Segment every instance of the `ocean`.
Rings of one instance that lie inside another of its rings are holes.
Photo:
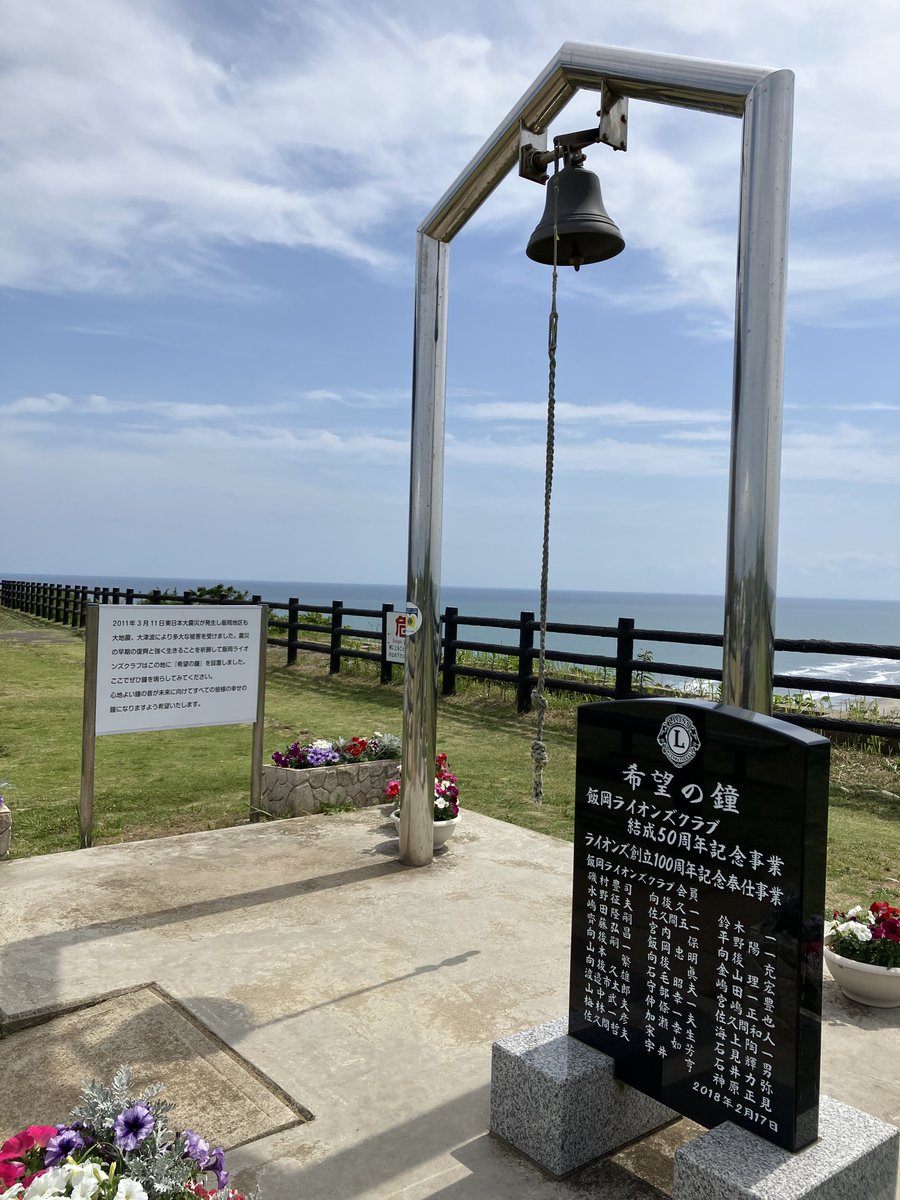
[[[639,627],[714,634],[722,632],[724,607],[722,596],[651,593],[550,590],[547,619],[561,623],[615,626],[620,617],[632,617]],[[340,599],[346,607],[380,609],[385,602],[402,611],[406,607],[404,584],[370,584],[310,581],[48,575],[40,578],[48,582],[127,587],[142,593],[157,588],[179,590],[223,582],[272,602],[286,602],[292,595],[309,604],[327,604]],[[819,639],[896,646],[900,643],[900,602],[780,597],[776,609],[776,635],[785,638]],[[816,680],[823,678],[900,686],[900,660],[849,655],[831,656],[778,652],[774,671],[797,676],[798,687],[817,695]],[[445,586],[441,590],[441,607],[456,606],[461,615],[517,619],[521,611],[539,612],[538,590]],[[648,649],[655,660],[714,667],[721,666],[721,651],[715,648],[649,642],[636,644],[636,653]],[[548,635],[547,648],[586,653],[613,654],[612,642],[585,637]],[[515,630],[463,629],[460,635],[467,640],[516,645]],[[355,617],[348,620],[355,627],[376,627],[378,622]],[[7,578],[29,578],[33,576],[5,573]]]

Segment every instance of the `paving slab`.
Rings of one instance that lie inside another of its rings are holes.
[[[273,1086],[198,1023],[178,1003],[157,988],[148,985],[14,1032],[0,1040],[0,1077],[3,1089],[0,1104],[0,1142],[30,1124],[63,1122],[79,1100],[80,1084],[85,1079],[109,1082],[122,1063],[132,1067],[136,1090],[165,1079],[164,1098],[176,1104],[169,1121],[172,1128],[202,1130],[209,1143],[229,1148],[303,1123],[310,1115]]]
[[[562,1015],[567,1008],[572,847],[555,839],[468,812],[450,845],[425,869],[401,866],[388,809],[375,808],[70,852],[0,865],[0,1014],[13,1031],[64,1007],[154,983],[292,1102],[313,1112],[314,1121],[250,1140],[229,1157],[240,1185],[260,1184],[265,1200],[381,1200],[438,1196],[446,1200],[555,1200],[571,1197],[658,1200],[670,1190],[673,1150],[693,1131],[687,1121],[558,1182],[488,1134],[491,1042]],[[900,1109],[900,1026],[889,1009],[878,1015],[836,997],[827,987],[822,1091],[891,1122]],[[171,1090],[174,1072],[161,1063],[161,1079]]]

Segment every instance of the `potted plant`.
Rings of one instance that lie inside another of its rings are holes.
[[[877,1007],[900,1007],[900,909],[884,901],[874,901],[866,911],[859,904],[846,912],[835,912],[833,920],[826,923],[824,957],[832,976],[845,996],[858,1002]]]
[[[11,812],[6,804],[4,795],[0,794],[0,862],[8,860],[10,856],[9,852],[12,820]],[[0,787],[9,786],[6,781],[0,781]]]
[[[296,739],[284,749],[273,752],[271,765],[264,765],[261,793],[261,809],[271,816],[294,816],[322,811],[322,805],[349,802],[359,807],[378,803],[388,780],[396,771],[396,764],[401,752],[401,739],[395,735],[376,731],[371,736],[328,739],[321,738],[306,742]]]
[[[67,1196],[86,1200],[247,1200],[230,1187],[221,1146],[211,1150],[208,1142],[193,1130],[171,1131],[166,1120],[174,1105],[158,1098],[163,1086],[154,1084],[133,1096],[133,1077],[129,1068],[120,1066],[109,1088],[92,1081],[83,1084],[80,1103],[65,1124],[31,1125],[0,1144],[0,1196],[5,1200],[51,1200]]]
[[[458,803],[459,788],[457,776],[450,771],[446,754],[442,753],[437,755],[435,763],[433,814],[434,848],[442,847],[453,834],[460,818],[460,809]],[[400,795],[401,785],[400,778],[390,780],[384,791],[388,799],[397,799]],[[391,816],[399,835],[400,821],[400,807],[391,812]]]

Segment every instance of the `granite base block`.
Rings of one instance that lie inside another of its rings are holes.
[[[567,1019],[563,1017],[493,1043],[490,1129],[551,1174],[560,1177],[677,1118],[679,1114],[615,1079],[613,1059],[567,1035]]]
[[[900,1130],[826,1096],[820,1096],[818,1141],[794,1154],[728,1122],[681,1146],[676,1152],[673,1200],[895,1200],[898,1175],[898,1153]]]

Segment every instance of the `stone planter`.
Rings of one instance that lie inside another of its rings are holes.
[[[365,807],[384,802],[384,789],[389,781],[399,775],[400,763],[395,760],[378,760],[359,763],[346,763],[323,767],[296,769],[267,765],[263,766],[261,805],[263,812],[276,817],[292,817],[320,812],[323,804],[351,803],[356,807]]]
[[[900,1007],[900,968],[891,968],[858,962],[836,954],[826,945],[824,949],[824,958],[830,972],[843,994],[854,1001],[870,1006],[882,1008]]]

